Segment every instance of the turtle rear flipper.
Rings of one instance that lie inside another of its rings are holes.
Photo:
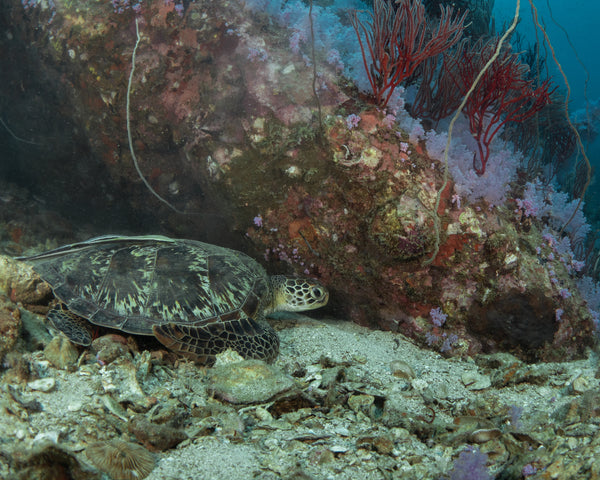
[[[216,355],[230,348],[236,351],[246,359],[252,358],[264,360],[270,362],[276,358],[279,348],[279,342],[277,334],[267,322],[258,322],[253,319],[236,315],[235,318],[228,319],[217,317],[203,321],[200,325],[171,323],[153,326],[153,332],[155,336],[165,347],[201,363],[212,364]]]
[[[92,341],[92,336],[89,322],[85,319],[71,312],[64,303],[58,303],[47,313],[47,318],[55,328],[65,334],[70,341],[81,346],[89,346]]]

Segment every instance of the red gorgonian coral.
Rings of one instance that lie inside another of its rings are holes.
[[[351,12],[350,19],[358,38],[368,79],[373,90],[376,104],[385,108],[395,89],[404,80],[412,75],[420,64],[428,58],[440,54],[458,42],[462,36],[466,12],[459,17],[452,17],[453,7],[441,7],[441,16],[436,29],[426,17],[424,7],[420,0],[397,0],[395,6],[389,0],[374,0],[373,13],[370,12],[371,22],[364,22],[359,19],[357,10]]]
[[[519,55],[512,52],[509,46],[501,50],[498,56],[485,72],[468,99],[463,111],[469,120],[470,130],[478,146],[478,154],[474,155],[473,167],[478,175],[484,175],[490,152],[490,145],[494,137],[507,122],[522,122],[531,117],[551,102],[550,96],[554,90],[550,90],[551,83],[548,79],[535,88],[534,81],[526,79],[527,65],[520,62]],[[492,58],[498,46],[499,38],[495,37],[485,42],[480,39],[464,48],[460,48],[462,55],[446,56],[444,60],[444,73],[450,76],[458,94],[462,97],[467,94],[479,73]]]

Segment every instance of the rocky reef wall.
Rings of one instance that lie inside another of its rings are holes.
[[[436,196],[442,184],[443,164],[429,157],[425,146],[395,124],[387,113],[370,107],[363,97],[318,50],[314,59],[290,48],[290,32],[274,23],[268,16],[249,12],[238,2],[147,2],[139,9],[126,2],[57,1],[26,4],[12,0],[2,6],[4,37],[0,39],[2,91],[1,116],[6,125],[0,140],[13,161],[2,169],[57,206],[66,219],[80,208],[80,216],[96,217],[96,234],[116,229],[200,239],[248,251],[266,264],[269,270],[320,277],[332,292],[328,314],[372,327],[400,332],[450,356],[509,350],[528,360],[578,357],[593,343],[593,322],[565,262],[549,260],[552,248],[536,225],[524,225],[510,200],[503,208],[457,202],[450,182],[435,213]],[[40,232],[21,219],[21,235],[12,239],[15,253],[37,244]],[[433,262],[427,263],[435,248],[434,215],[441,216],[440,250]],[[163,201],[149,191],[136,170],[127,134],[144,178]],[[72,226],[74,240],[83,234]],[[135,71],[130,77],[136,44]]]

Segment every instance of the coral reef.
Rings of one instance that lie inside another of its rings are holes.
[[[427,132],[399,106],[399,85],[387,112],[367,105],[365,96],[340,75],[339,58],[324,48],[310,55],[310,28],[298,21],[289,29],[247,5],[230,2],[152,2],[138,6],[111,2],[56,1],[50,9],[22,5],[14,0],[3,21],[11,20],[11,46],[36,45],[38,67],[47,72],[57,96],[48,100],[60,118],[67,118],[83,143],[73,142],[56,154],[27,156],[32,175],[44,177],[44,187],[53,199],[69,185],[101,184],[87,200],[112,212],[85,226],[57,228],[55,238],[78,240],[119,228],[199,239],[243,250],[262,260],[270,271],[318,276],[333,292],[326,314],[347,318],[360,324],[401,332],[450,356],[509,350],[525,359],[578,358],[594,341],[594,318],[577,289],[578,275],[564,263],[550,260],[542,219],[525,218],[515,200],[518,155],[504,147],[493,150],[487,176],[471,178],[451,166],[457,185],[450,178],[435,212],[437,193],[443,183],[444,134]],[[34,247],[41,251],[38,222],[13,224],[6,251],[17,252]],[[128,133],[144,179],[182,215],[155,199],[139,179],[128,146]],[[435,215],[440,217],[441,234],[439,252],[430,266],[423,263],[435,249]],[[10,109],[3,112],[3,121],[17,133],[25,130]],[[438,307],[448,318],[442,326],[433,324],[428,313]],[[139,31],[135,70],[128,83],[138,25]],[[494,162],[507,166],[506,177],[494,176]],[[130,123],[127,129],[125,96],[130,91]],[[7,78],[6,87],[19,90],[15,76]],[[53,145],[41,131],[35,142]],[[81,162],[65,164],[65,153]],[[62,108],[53,99],[68,98]],[[17,142],[21,156],[29,148]],[[39,304],[43,301],[21,299],[24,303]],[[469,187],[480,179],[482,188]],[[27,287],[28,294],[44,295]],[[322,36],[315,40],[326,46]]]
[[[6,0],[0,3],[0,143],[10,161],[0,163],[0,438],[0,477],[10,479],[190,478],[217,479],[329,478],[335,480],[533,478],[600,478],[598,430],[600,387],[596,338],[600,314],[600,289],[581,259],[589,228],[575,201],[536,178],[548,163],[559,171],[576,143],[564,124],[555,125],[558,108],[541,111],[547,157],[533,159],[537,122],[525,122],[523,132],[502,128],[492,135],[480,160],[481,176],[472,167],[477,145],[465,119],[456,123],[450,147],[443,118],[455,110],[455,91],[435,79],[440,59],[424,61],[427,51],[413,56],[410,71],[386,63],[386,40],[378,37],[379,72],[369,70],[369,46],[362,52],[347,9],[365,8],[360,2],[335,0],[309,6],[300,1],[172,1]],[[260,261],[270,272],[318,277],[330,290],[330,303],[318,320],[291,313],[268,319],[280,338],[280,353],[270,365],[227,351],[217,356],[215,367],[200,366],[166,351],[150,337],[97,330],[89,347],[75,346],[54,332],[44,317],[53,300],[50,287],[15,257],[114,232],[193,238],[242,250]],[[438,13],[446,29],[429,50],[457,41],[464,24],[474,39],[490,34],[491,1],[459,0],[455,17],[447,1],[424,1],[431,23]],[[421,2],[406,0],[394,18],[387,2],[387,22],[424,18]],[[359,12],[354,26],[369,38],[361,26],[378,27]],[[411,40],[431,40],[435,30],[421,28]],[[421,80],[421,99],[401,84]],[[526,77],[524,92],[543,84]],[[517,73],[526,73],[513,56]]]

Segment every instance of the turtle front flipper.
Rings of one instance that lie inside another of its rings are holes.
[[[56,329],[64,333],[71,342],[83,346],[89,346],[92,341],[92,336],[89,322],[85,319],[71,312],[64,303],[58,303],[47,313],[47,318]]]
[[[187,324],[170,323],[153,326],[153,332],[156,338],[166,347],[195,361],[205,364],[213,364],[216,355],[230,348],[236,351],[244,358],[261,359],[271,363],[277,356],[279,348],[279,340],[277,334],[266,321],[257,321],[236,314],[233,318],[216,317],[205,320],[198,324]]]

